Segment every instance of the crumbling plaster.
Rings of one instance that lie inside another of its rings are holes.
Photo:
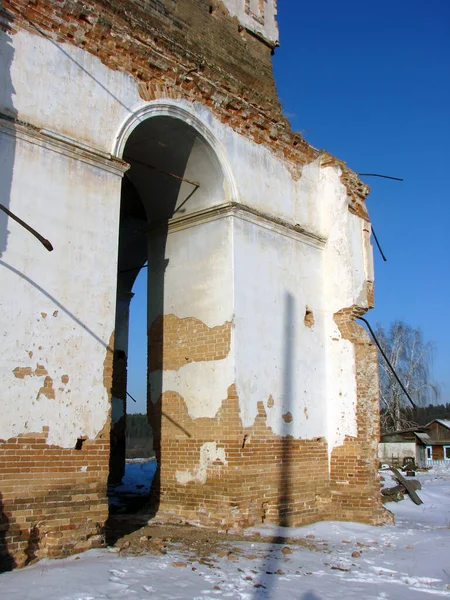
[[[324,199],[323,211],[324,223],[328,233],[328,241],[324,256],[324,275],[325,293],[327,300],[327,322],[326,349],[328,376],[327,380],[328,430],[327,437],[330,451],[342,443],[346,436],[357,436],[356,408],[357,404],[355,350],[352,342],[343,338],[333,317],[342,309],[356,305],[365,309],[369,308],[367,282],[374,279],[372,262],[367,260],[368,255],[372,256],[369,231],[371,227],[367,222],[348,211],[348,201],[345,188],[340,179],[341,172],[340,166],[323,168],[321,195]]]
[[[48,443],[73,449],[78,437],[94,438],[104,426],[109,414],[109,398],[103,382],[103,364],[114,325],[116,264],[110,258],[116,251],[121,176],[61,154],[51,144],[46,147],[16,137],[14,164],[11,188],[10,209],[51,239],[55,251],[49,253],[19,225],[12,220],[8,222],[8,246],[1,259],[3,290],[11,290],[2,299],[2,359],[0,368],[3,414],[0,424],[0,439],[6,439],[28,432],[41,432],[44,426],[49,426]],[[53,380],[54,398],[39,392],[47,375],[34,372],[40,364]],[[15,367],[29,367],[34,373],[19,380],[14,374]],[[11,135],[3,130],[1,150],[8,152],[8,145],[2,142]],[[66,386],[62,379],[66,374],[70,378]]]
[[[207,471],[209,466],[216,462],[222,465],[226,465],[227,463],[225,456],[225,449],[217,446],[216,442],[205,442],[200,449],[198,466],[191,471],[176,471],[175,476],[178,483],[185,485],[191,482],[198,482],[204,484],[207,479]]]
[[[146,103],[140,99],[134,79],[118,71],[112,71],[87,52],[21,31],[14,36],[14,58],[11,70],[13,107],[8,98],[2,97],[2,110],[36,126],[85,143],[91,149],[114,154],[132,117],[149,106],[161,114],[177,109],[179,118],[199,124],[213,145],[225,174],[223,192],[212,199],[217,204],[233,200],[298,227],[323,240],[324,250],[311,241],[297,240],[233,217],[168,235],[165,313],[197,318],[212,327],[231,319],[236,329],[229,358],[220,361],[187,365],[176,373],[164,373],[164,387],[181,393],[195,416],[211,416],[217,411],[225,389],[236,379],[244,425],[250,425],[257,413],[257,402],[273,397],[274,406],[267,419],[276,433],[298,437],[326,436],[331,448],[348,435],[355,435],[356,388],[352,343],[341,339],[332,315],[344,307],[365,303],[365,282],[372,279],[362,220],[348,212],[345,186],[339,180],[339,167],[321,168],[320,158],[303,168],[301,178],[293,179],[291,171],[264,146],[255,144],[219,121],[203,105],[164,99]],[[62,311],[56,331],[43,329],[40,360],[56,378],[69,371],[72,392],[77,388],[78,404],[61,403],[59,419],[52,419],[48,441],[69,447],[80,434],[92,437],[102,428],[108,413],[107,398],[100,371],[106,343],[114,326],[114,297],[115,263],[108,259],[115,254],[121,177],[59,156],[50,161],[36,154],[44,150],[17,145],[11,208],[26,217],[19,198],[34,197],[33,224],[52,238],[56,251],[37,262],[33,249],[34,239],[11,235],[6,256],[16,270],[24,272],[50,293],[57,280],[63,284],[57,299],[75,318]],[[18,383],[23,387],[23,403],[15,397],[0,435],[3,439],[27,430],[39,430],[54,416],[55,402],[46,398],[25,427],[26,404],[31,388],[41,386],[30,377]],[[297,360],[292,393],[296,407],[288,407],[283,390],[282,357],[282,306],[287,294],[294,298],[296,323],[292,329]],[[53,313],[54,302],[33,289],[23,294],[23,305],[9,306],[10,323],[18,323],[16,309],[27,314]],[[188,252],[204,254],[197,283],[182,281],[181,268]],[[10,353],[9,374],[17,366],[36,366],[21,347]],[[204,381],[215,381],[213,394],[194,405],[194,398]],[[82,282],[73,279],[72,272],[84,259],[89,267]],[[314,311],[315,325],[305,329],[303,322],[306,305]],[[245,283],[246,268],[259,276],[253,292]],[[101,243],[103,265],[88,255]],[[227,235],[205,234],[206,228],[228,227]],[[35,328],[10,339],[28,339],[31,350]],[[291,423],[281,423],[280,416],[288,410],[293,414]],[[186,213],[203,208],[194,202],[186,205]],[[264,359],[259,356],[258,345],[263,339],[266,352]],[[215,297],[202,303],[205,286]],[[85,355],[95,367],[86,372]],[[80,284],[90,292],[81,296],[77,291]],[[255,303],[264,304],[264,311],[254,311]],[[79,89],[85,90],[83,101],[78,103]],[[271,247],[276,258],[267,257]],[[324,373],[325,355],[329,365]],[[66,426],[73,419],[73,430]],[[43,77],[50,71],[55,77]],[[272,338],[280,338],[270,347]]]
[[[159,315],[160,308],[155,313],[155,306],[160,306],[152,294],[159,294],[160,290],[153,288],[151,282],[158,279],[160,269],[165,269],[164,284],[164,314],[174,314],[179,318],[194,317],[209,327],[220,325],[234,320],[234,307],[232,223],[230,218],[225,218],[169,233],[165,253],[167,263],[163,265],[149,263],[149,306],[148,321],[150,325]],[[189,415],[194,418],[215,416],[221,405],[222,400],[227,397],[227,390],[234,380],[234,335],[232,330],[230,351],[226,358],[218,360],[188,363],[177,370],[155,371],[150,374],[151,396],[154,403],[158,400],[159,394],[165,391],[174,391],[180,394],[186,403]]]

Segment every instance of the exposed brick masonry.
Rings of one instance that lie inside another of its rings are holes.
[[[180,319],[175,315],[171,314],[156,318],[150,327],[148,333],[149,360],[148,365],[149,372],[157,370],[176,370],[189,363],[224,359],[229,354],[231,339],[231,322],[227,322],[222,325],[211,328],[199,320],[193,317]]]
[[[110,443],[109,438],[110,424],[109,418],[94,440],[82,439],[71,449],[47,444],[48,427],[43,427],[43,432],[25,434],[6,440],[0,440],[0,566],[24,565],[37,558],[62,556],[101,544],[103,527],[108,516],[108,506],[106,492],[109,469]],[[112,380],[113,340],[113,335],[106,349],[104,368],[104,383],[110,397]],[[25,372],[14,369],[16,377],[33,375],[26,368]],[[33,376],[42,376],[46,370],[39,364]],[[61,378],[63,385],[68,383],[68,376],[64,374]]]
[[[357,363],[358,408],[358,435],[333,452],[330,478],[326,443],[324,439],[296,440],[275,436],[266,423],[266,409],[260,401],[254,426],[243,429],[235,386],[231,385],[215,419],[190,419],[183,398],[168,391],[153,407],[151,416],[159,443],[158,455],[161,465],[161,508],[206,522],[224,526],[253,524],[263,520],[297,525],[323,518],[354,518],[373,522],[379,519],[374,447],[377,443],[376,372],[375,351],[360,327],[353,322],[354,308],[336,315],[343,336],[354,343]],[[148,101],[158,98],[181,98],[207,106],[219,120],[256,143],[264,145],[287,165],[294,177],[300,177],[302,165],[320,157],[322,166],[339,165],[349,197],[349,210],[364,218],[368,218],[363,201],[369,190],[344,163],[311,147],[299,134],[292,132],[281,111],[273,79],[269,47],[244,30],[217,0],[185,0],[178,2],[155,0],[4,0],[0,13],[10,21],[12,34],[22,29],[82,48],[102,61],[108,67],[129,73],[136,80],[141,97]],[[1,510],[0,543],[19,565],[43,556],[59,556],[100,542],[96,536],[107,518],[106,486],[109,468],[109,419],[94,440],[81,440],[73,450],[47,444],[47,429],[0,441]],[[151,369],[177,369],[188,362],[223,359],[229,352],[231,323],[210,329],[195,319],[181,319],[169,314],[151,327]],[[195,474],[202,445],[210,441],[225,449],[226,463],[217,462],[207,466],[205,484],[194,480],[181,488],[176,477],[181,454],[187,461],[183,468]],[[19,366],[13,371],[16,378],[43,377],[40,392],[51,398],[57,383],[41,364],[34,368]],[[113,359],[112,339],[106,351],[103,382],[111,398]],[[269,398],[267,410],[275,401]]]
[[[335,513],[343,520],[356,520],[373,524],[385,523],[389,518],[389,513],[382,508],[380,501],[377,452],[379,437],[379,425],[377,351],[364,328],[355,322],[355,318],[364,314],[366,310],[353,305],[336,313],[334,317],[343,338],[353,343],[355,352],[357,396],[357,438],[347,437],[344,443],[332,452],[330,471],[332,500]]]
[[[47,427],[42,434],[25,434],[0,443],[0,473],[2,501],[2,527],[4,537],[0,535],[0,564],[9,553],[19,567],[36,558],[59,556],[88,548],[101,543],[101,533],[108,514],[106,494],[106,484],[109,468],[109,437],[107,428],[94,440],[85,440],[80,450],[62,448],[47,445]]]
[[[248,526],[264,522],[280,523],[287,525],[299,525],[330,517],[328,459],[325,439],[299,440],[275,435],[266,423],[266,410],[262,401],[258,403],[258,414],[252,427],[242,427],[238,396],[232,384],[215,418],[199,418],[194,420],[189,416],[183,397],[173,392],[165,392],[149,416],[158,419],[162,413],[160,454],[161,476],[159,509],[162,514],[179,516],[190,520],[223,528]],[[218,460],[207,466],[205,483],[194,480],[181,486],[176,476],[180,466],[179,456],[183,456],[183,468],[195,474],[198,467],[202,445],[212,441],[225,450],[226,464]],[[155,431],[158,424],[152,422]]]
[[[356,520],[377,524],[387,519],[380,503],[377,473],[378,411],[376,350],[362,327],[355,323],[355,317],[364,313],[363,309],[352,307],[335,314],[343,338],[354,343],[357,375],[357,438],[349,437],[331,453],[330,473],[327,446],[325,439],[301,440],[275,435],[266,423],[266,409],[261,401],[258,405],[258,415],[252,427],[244,428],[241,420],[239,402],[234,385],[230,386],[228,394],[215,418],[191,419],[183,398],[175,392],[165,392],[156,403],[149,402],[149,416],[155,437],[157,458],[160,465],[160,479],[157,492],[160,513],[176,515],[191,520],[223,527],[248,526],[262,521],[298,525],[321,519]],[[201,360],[217,360],[216,347],[224,342],[224,326],[209,329],[197,319],[179,319],[174,315],[156,318],[150,330],[150,369],[178,369],[191,357],[196,356]],[[216,461],[206,467],[206,482],[196,479],[203,445],[213,442],[225,451],[226,463]],[[177,475],[180,465],[180,456],[183,456],[183,470],[191,474],[189,483],[181,486]],[[274,407],[275,402],[272,396],[267,397],[267,411]],[[288,411],[282,419],[289,423],[294,419]],[[164,349],[165,360],[159,359]]]

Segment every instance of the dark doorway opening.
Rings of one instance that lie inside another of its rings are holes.
[[[139,301],[145,303],[145,315],[142,319],[142,326],[147,333],[155,321],[168,311],[165,274],[171,260],[166,250],[170,225],[174,220],[205,208],[224,199],[224,177],[215,153],[197,130],[180,119],[166,116],[155,116],[142,121],[128,137],[122,158],[131,165],[124,177],[122,186],[119,237],[116,313],[112,394],[111,445],[109,483],[112,497],[117,495],[118,486],[126,480],[126,439],[127,408],[133,401],[129,392],[133,382],[129,380],[129,350],[134,341],[130,337],[129,324],[130,304],[133,300],[133,287],[141,270],[145,268],[148,273],[147,294]],[[161,452],[161,425],[162,411],[160,399],[163,389],[163,356],[165,350],[162,331],[160,339],[152,338],[146,349],[147,385],[145,402],[147,418],[150,425],[157,468],[153,475],[154,469],[142,469],[145,477],[153,477],[149,494],[139,494],[139,499],[128,498],[122,511],[135,512],[145,506],[146,513],[155,514],[159,506],[161,479],[164,462]],[[150,481],[142,481],[145,490]],[[144,403],[142,398],[135,398],[139,402]]]

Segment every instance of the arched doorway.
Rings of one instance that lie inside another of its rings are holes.
[[[112,396],[112,410],[110,483],[119,482],[124,474],[129,349],[135,341],[129,336],[129,310],[136,278],[142,268],[148,268],[148,282],[146,302],[147,320],[141,325],[149,333],[147,352],[147,415],[152,428],[154,449],[158,465],[151,492],[153,509],[157,510],[160,496],[161,474],[165,467],[161,444],[161,422],[163,415],[160,398],[164,388],[164,372],[171,371],[183,372],[179,364],[174,364],[173,351],[164,333],[164,315],[172,315],[181,320],[187,315],[196,315],[197,305],[214,302],[207,296],[208,272],[202,279],[201,256],[188,250],[198,243],[199,232],[196,216],[215,206],[229,202],[235,194],[232,180],[227,174],[228,168],[218,157],[216,144],[202,124],[179,108],[159,106],[145,109],[126,124],[115,151],[130,165],[122,183],[119,235],[118,270]]]

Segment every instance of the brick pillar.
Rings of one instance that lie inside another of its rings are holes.
[[[111,416],[111,435],[110,440],[111,446],[109,483],[120,483],[124,475],[125,470],[126,436],[127,361],[129,316],[129,305],[133,296],[132,292],[119,291],[117,298],[116,321],[111,398],[112,407]]]
[[[374,524],[384,523],[390,515],[382,508],[378,475],[379,409],[378,370],[377,351],[364,327],[356,322],[355,318],[365,313],[365,309],[355,306],[339,311],[335,316],[335,320],[339,327],[342,337],[354,343],[356,372],[357,398],[357,437],[347,437],[343,445],[336,448],[331,454],[330,475],[332,502],[332,517],[341,520],[352,520]]]

